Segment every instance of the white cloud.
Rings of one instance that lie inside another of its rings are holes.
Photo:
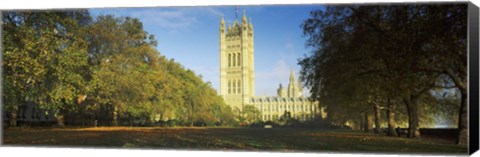
[[[285,48],[292,49],[294,48],[294,44],[290,42],[289,42],[285,44]]]
[[[122,8],[108,9],[104,10],[102,9],[98,9],[99,13],[104,14],[113,14],[119,16],[129,16],[139,18],[143,23],[151,25],[158,26],[159,28],[166,29],[173,33],[178,31],[191,30],[197,25],[203,22],[197,18],[201,16],[204,17],[206,16],[216,18],[220,18],[223,14],[217,8],[209,7],[158,7],[156,8],[140,8],[142,9],[134,8],[129,9],[127,8]]]
[[[148,23],[150,23],[161,28],[168,29],[187,29],[192,26],[198,23],[199,23],[198,19],[193,16],[190,16],[186,14],[186,13],[179,10],[174,10],[154,9],[146,9],[144,10],[132,12],[131,16],[140,18],[143,22]]]
[[[167,11],[160,8],[156,9],[146,10],[138,14],[148,17],[148,20],[154,22],[159,26],[163,28],[172,29],[187,29],[194,26],[201,22],[195,17],[200,16],[212,16],[218,18],[222,16],[222,13],[214,8],[210,7],[181,7],[179,8],[171,9]]]
[[[214,8],[210,7],[198,7],[198,10],[201,11],[205,11],[210,14],[216,17],[220,17],[224,14],[222,12]]]

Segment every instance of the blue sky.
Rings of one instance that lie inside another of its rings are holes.
[[[227,23],[235,21],[235,6],[206,6],[202,7],[160,7],[138,8],[99,8],[90,10],[93,16],[111,14],[118,16],[129,16],[138,18],[143,22],[145,30],[149,33],[154,35],[158,41],[158,49],[160,53],[168,58],[172,58],[187,68],[192,70],[201,75],[204,81],[210,81],[213,87],[218,91],[219,85],[219,32],[218,32],[220,20],[223,14]],[[306,38],[302,37],[302,30],[300,26],[303,20],[307,19],[311,10],[324,8],[319,5],[263,5],[259,6],[239,6],[239,20],[245,9],[248,18],[252,20],[255,35],[254,42],[256,95],[259,96],[263,95],[272,96],[276,95],[276,90],[279,84],[287,85],[291,66],[294,70],[297,78],[300,67],[297,60],[312,50],[304,46]]]

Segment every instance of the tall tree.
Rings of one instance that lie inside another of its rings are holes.
[[[431,94],[428,92],[435,88],[438,78],[443,74],[455,75],[457,80],[455,84],[459,89],[467,83],[460,78],[466,78],[466,63],[465,35],[466,29],[466,4],[460,4],[456,5],[446,4],[444,5],[398,5],[376,6],[338,6],[328,7],[324,10],[313,11],[310,18],[303,23],[304,33],[308,38],[307,45],[317,49],[311,56],[307,56],[300,61],[302,68],[302,78],[307,86],[311,87],[312,96],[330,92],[325,87],[327,83],[326,78],[339,73],[354,73],[349,77],[340,80],[352,82],[357,77],[362,77],[367,74],[371,82],[370,86],[377,90],[373,93],[382,93],[382,100],[388,104],[389,119],[395,106],[392,102],[403,102],[406,106],[409,117],[409,137],[418,136],[419,109],[423,107],[418,105]],[[392,132],[392,121],[388,120],[389,132]],[[466,126],[459,125],[459,129],[464,131]],[[467,112],[461,108],[460,116]],[[459,139],[465,136],[462,132]],[[345,70],[345,69],[353,68],[357,70]],[[331,70],[331,73],[321,72],[326,71]]]
[[[74,100],[82,87],[83,79],[82,69],[86,66],[86,46],[83,35],[85,26],[88,25],[89,17],[88,12],[80,10],[81,11],[45,12],[8,12],[3,15],[5,36],[4,63],[6,77],[4,83],[9,92],[5,93],[6,109],[12,111],[10,125],[16,126],[16,113],[19,105],[31,102],[39,104],[42,108],[46,108],[54,111],[58,119],[59,125],[63,125],[62,117],[62,110],[69,109],[75,110]]]

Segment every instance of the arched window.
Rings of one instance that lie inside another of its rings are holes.
[[[239,52],[237,55],[237,65],[240,66],[241,66],[241,57]]]
[[[232,93],[231,92],[231,81],[229,79],[228,84],[228,94]]]
[[[232,66],[231,65],[231,54],[228,54],[228,67]]]
[[[236,66],[236,56],[234,52],[233,57],[233,62],[232,66]]]
[[[237,88],[237,92],[240,93],[241,93],[241,82],[239,79],[237,82],[238,87]]]
[[[234,95],[237,89],[235,85],[236,85],[236,80],[233,80],[232,85],[232,92]]]

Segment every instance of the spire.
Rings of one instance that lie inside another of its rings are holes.
[[[220,26],[221,24],[223,26],[225,23],[224,18],[223,14],[220,22]]]
[[[242,24],[246,26],[247,20],[246,16],[246,12],[247,11],[243,10],[242,23]]]
[[[238,17],[238,5],[236,5],[235,16],[237,21]]]
[[[252,19],[250,17],[249,20],[249,27],[252,28],[253,27],[252,23]]]
[[[294,81],[294,76],[293,67],[291,67],[290,78],[289,77],[288,93],[288,97],[297,97],[296,84],[295,79]]]
[[[295,83],[294,78],[294,76],[293,67],[291,67],[290,77],[289,80],[291,84],[294,84]]]
[[[235,14],[235,19],[233,23],[233,27],[237,27],[239,25],[238,22],[238,5],[236,5]]]

